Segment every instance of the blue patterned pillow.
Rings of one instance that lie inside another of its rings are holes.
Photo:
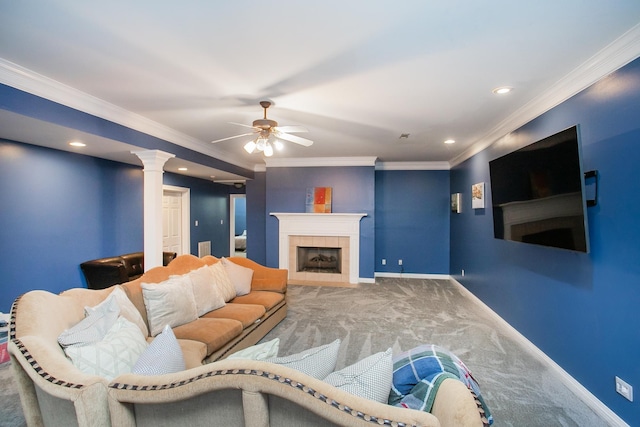
[[[387,403],[388,398],[392,383],[393,373],[392,349],[390,348],[384,352],[380,352],[370,356],[354,364],[332,373],[327,376],[324,381],[340,389],[360,397],[383,403]]]
[[[318,379],[323,379],[334,370],[336,364],[341,341],[338,339],[331,343],[306,350],[297,354],[281,357],[265,359],[265,361],[282,365],[295,369]]]
[[[98,309],[90,313],[78,323],[72,327],[62,332],[58,337],[58,343],[63,347],[75,345],[79,346],[93,344],[102,340],[117,321],[120,313],[120,309],[116,300],[112,299]]]
[[[185,363],[183,354],[180,346],[170,326],[167,324],[160,334],[155,337],[144,353],[142,353],[133,367],[132,373],[143,375],[160,375],[178,372],[185,370]]]

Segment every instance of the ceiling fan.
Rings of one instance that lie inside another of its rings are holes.
[[[308,132],[307,129],[301,126],[278,126],[277,122],[267,118],[267,110],[271,105],[271,101],[261,101],[260,104],[264,110],[264,117],[253,121],[252,125],[247,125],[239,123],[231,123],[245,127],[254,129],[250,132],[212,141],[214,143],[251,135],[255,135],[255,138],[248,142],[243,148],[249,153],[258,152],[263,152],[266,157],[273,156],[273,148],[282,149],[282,144],[279,139],[285,140],[308,147],[312,145],[314,141],[294,135],[290,133],[297,133]]]

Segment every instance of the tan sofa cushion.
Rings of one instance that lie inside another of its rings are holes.
[[[194,367],[201,366],[203,361],[207,354],[207,346],[203,343],[198,341],[183,339],[178,339],[184,358],[185,364],[186,369],[190,369]]]
[[[279,293],[268,291],[252,291],[250,294],[239,296],[232,300],[232,303],[247,304],[253,304],[262,305],[267,311],[274,307],[285,299],[284,295]]]
[[[243,329],[242,323],[236,320],[230,319],[199,318],[191,322],[174,328],[173,329],[176,338],[194,340],[205,343],[207,347],[207,354],[210,354],[223,346],[242,333]]]
[[[254,304],[250,304],[228,303],[223,307],[205,314],[203,318],[212,318],[233,319],[241,322],[244,329],[257,321],[267,312],[263,305]]]

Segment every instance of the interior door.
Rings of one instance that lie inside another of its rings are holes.
[[[178,254],[182,254],[182,237],[181,233],[182,227],[182,201],[183,193],[164,190],[163,195],[163,251],[174,252]]]

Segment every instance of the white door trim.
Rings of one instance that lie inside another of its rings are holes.
[[[190,253],[190,224],[191,220],[190,213],[190,190],[189,188],[167,185],[163,185],[163,195],[164,191],[177,192],[182,194],[181,200],[182,202],[181,211],[182,215],[181,226],[181,232],[182,240],[181,244],[183,253]]]

